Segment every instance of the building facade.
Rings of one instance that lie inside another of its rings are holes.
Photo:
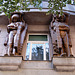
[[[53,42],[55,38],[56,40],[56,36],[51,36],[52,32],[50,28],[51,27],[51,23],[53,18],[53,16],[52,14],[46,15],[46,12],[49,10],[45,7],[40,11],[37,9],[32,8],[30,11],[31,12],[24,12],[23,15],[23,21],[24,19],[26,26],[27,24],[27,28],[24,34],[22,35],[26,34],[25,35],[22,48],[21,53],[22,54],[17,54],[13,56],[12,55],[8,56],[5,56],[5,55],[8,51],[8,46],[4,46],[4,44],[7,34],[7,26],[9,23],[10,25],[9,20],[6,16],[0,16],[0,75],[14,75],[12,74],[17,75],[46,75],[44,74],[51,75],[64,75],[62,74],[67,75],[65,74],[70,75],[74,75],[75,73],[75,60],[74,55],[75,57],[75,50],[74,52],[75,46],[74,47],[75,43],[75,35],[74,37],[75,29],[75,25],[74,27],[75,21],[74,22],[75,16],[75,11],[73,11],[75,6],[72,7],[72,5],[66,5],[68,6],[63,9],[65,14],[68,15],[67,20],[68,21],[65,21],[69,27],[70,29],[69,33],[71,40],[72,45],[71,50],[71,52],[73,56],[68,56],[68,51],[66,52],[65,50],[67,50],[66,47],[64,51],[65,51],[67,55],[65,56],[61,56],[62,53],[57,52],[55,51],[54,53]],[[44,3],[44,2],[42,3],[48,5],[47,4],[46,2]],[[57,43],[58,41],[59,40],[60,40],[58,37]],[[69,6],[71,8],[68,8]],[[67,10],[64,9],[66,9],[67,7]],[[54,31],[53,33],[55,34]],[[57,48],[56,50],[58,50]],[[57,30],[56,31],[57,33]]]

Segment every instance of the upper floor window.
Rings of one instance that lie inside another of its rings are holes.
[[[25,59],[28,60],[49,60],[49,48],[48,35],[38,35],[40,34],[36,35],[29,34],[28,36],[27,47],[26,51],[26,55]]]

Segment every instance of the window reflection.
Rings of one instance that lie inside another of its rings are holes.
[[[32,44],[32,60],[43,60],[43,53],[44,47],[43,49],[43,44]]]
[[[48,35],[29,35],[29,41],[48,41],[47,36]]]
[[[26,60],[29,60],[30,48],[30,43],[27,43],[27,47],[26,54]]]
[[[27,46],[26,53],[26,60],[49,60],[49,49],[48,36],[46,35],[29,35]]]
[[[46,60],[49,60],[49,43],[46,43],[45,45],[46,49],[45,47],[46,51]]]

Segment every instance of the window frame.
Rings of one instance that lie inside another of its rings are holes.
[[[29,33],[27,34],[27,43],[30,43],[31,45],[30,46],[29,60],[32,60],[32,44],[43,44],[43,47],[44,47],[44,51],[43,51],[43,60],[46,60],[46,49],[45,49],[46,48],[45,45],[47,43],[49,44],[49,34],[46,34],[46,33]],[[29,41],[29,35],[47,35],[47,41]],[[25,60],[26,60],[26,54],[25,54]],[[27,51],[27,47],[26,47],[26,51]],[[50,51],[49,51],[50,52]],[[50,53],[49,54],[50,54]]]

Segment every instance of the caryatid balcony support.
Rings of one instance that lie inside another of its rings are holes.
[[[7,26],[7,32],[8,32],[4,45],[7,46],[8,46],[8,50],[7,50],[6,54],[10,56],[11,55],[16,55],[14,54],[21,55],[23,44],[26,34],[27,29],[27,25],[23,19],[23,14],[21,13],[12,13],[11,16],[10,20],[10,24],[8,25]]]
[[[73,56],[71,52],[71,47],[72,47],[70,35],[70,28],[67,24],[65,20],[66,20],[66,16],[65,15],[59,16],[54,15],[53,18],[53,19],[50,26],[51,30],[50,29],[51,33],[52,40],[53,48],[54,56],[69,56],[67,57]]]

